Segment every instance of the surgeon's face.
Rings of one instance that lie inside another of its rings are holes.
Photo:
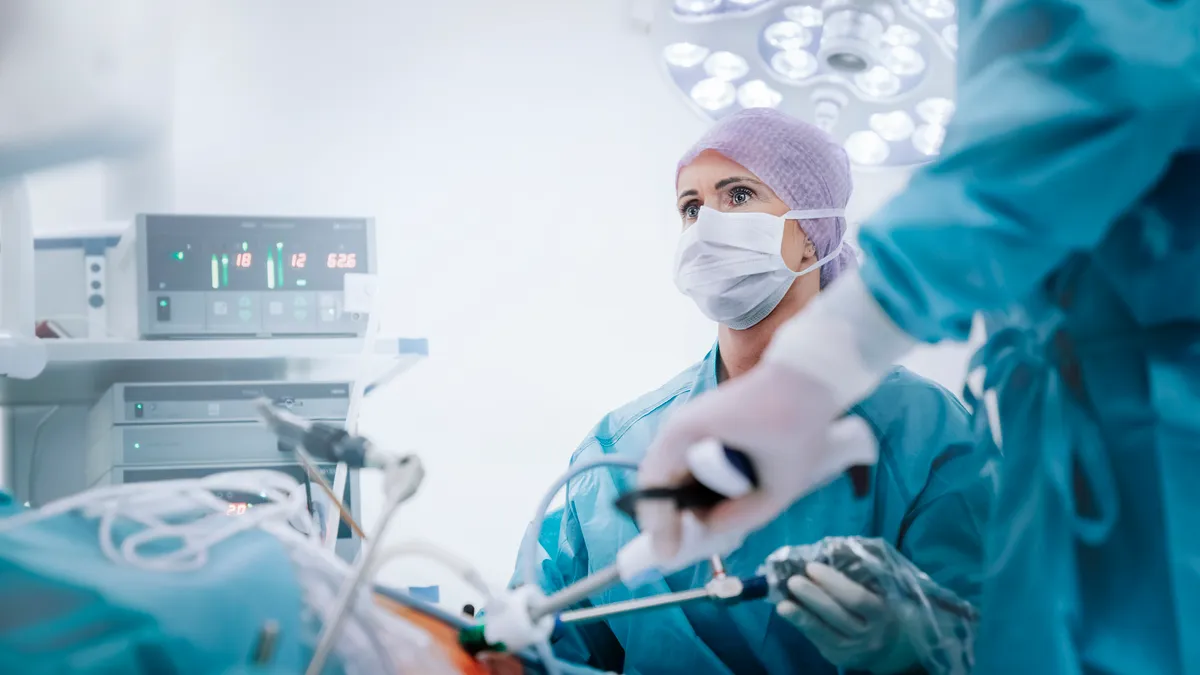
[[[684,230],[694,222],[701,206],[724,212],[757,212],[780,216],[791,210],[784,202],[752,173],[737,163],[714,151],[704,151],[678,174],[677,203]],[[789,220],[784,234],[781,253],[784,260],[793,271],[800,271],[816,261],[815,250],[797,221]]]

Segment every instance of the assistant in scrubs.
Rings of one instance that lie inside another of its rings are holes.
[[[851,179],[846,154],[824,132],[773,110],[749,110],[718,122],[681,161],[677,175],[677,201],[683,228],[676,261],[676,283],[719,328],[715,347],[698,363],[655,390],[605,416],[571,457],[574,463],[608,455],[640,459],[661,425],[682,405],[726,380],[735,381],[755,365],[777,328],[800,311],[832,281],[856,266],[854,254],[843,242],[846,226],[843,211],[850,197]],[[904,369],[893,369],[877,392],[850,411],[866,421],[879,440],[879,463],[869,469],[864,496],[858,496],[845,475],[798,502],[751,536],[724,563],[729,574],[750,576],[777,547],[810,543],[841,534],[883,538],[941,585],[975,602],[982,577],[981,528],[992,497],[992,446],[976,444],[966,409],[944,389]],[[879,672],[900,672],[912,663],[896,663],[884,634],[897,617],[887,616],[838,635],[839,645],[829,644],[821,601],[778,613],[766,601],[728,607],[702,602],[563,630],[553,644],[558,657],[615,672],[712,674],[835,673],[838,666],[866,667]],[[598,469],[569,483],[565,508],[549,517],[539,533],[541,586],[549,593],[614,563],[618,549],[638,533],[636,524],[612,506],[619,495],[636,487],[633,472]],[[705,562],[634,591],[620,586],[590,599],[597,604],[698,587],[711,579],[712,567]],[[837,582],[823,589],[815,575],[812,594],[838,602]],[[831,663],[828,657],[854,639],[850,663]]]
[[[692,441],[711,436],[739,446],[767,475],[783,475],[754,499],[706,523],[715,530],[747,529],[778,514],[822,479],[806,466],[838,466],[821,455],[820,435],[842,406],[868,394],[894,360],[918,341],[965,340],[975,312],[985,312],[990,336],[974,363],[985,371],[1003,450],[996,506],[989,527],[976,674],[1163,674],[1200,673],[1200,490],[1200,203],[1200,1],[979,0],[960,3],[959,110],[947,133],[943,157],[915,175],[907,189],[864,226],[861,239],[868,261],[860,274],[847,274],[778,334],[759,367],[726,390],[681,409],[642,463],[646,484],[670,484]],[[784,399],[805,412],[798,416],[757,416],[752,430],[743,417],[766,401]],[[677,515],[650,515],[642,525],[671,541]],[[809,435],[802,449],[794,445],[798,430]]]

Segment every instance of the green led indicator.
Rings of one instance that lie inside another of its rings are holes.
[[[136,449],[140,449],[140,443],[134,443],[133,447]]]
[[[138,403],[134,405],[137,410],[142,410],[143,408],[143,404],[139,403]]]
[[[184,252],[182,251],[178,251],[173,254],[173,257],[177,260],[183,260],[184,258]]]
[[[164,299],[159,301],[159,306],[162,307],[166,307],[168,303],[168,301]]]
[[[243,252],[248,251],[248,242],[242,242],[242,250]]]

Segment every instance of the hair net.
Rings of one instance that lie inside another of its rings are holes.
[[[757,108],[744,110],[719,121],[685,154],[678,166],[677,173],[707,150],[712,150],[743,166],[769,187],[793,210],[845,208],[851,195],[852,182],[848,158],[842,147],[820,129],[773,109]],[[800,225],[815,247],[818,260],[830,253],[845,236],[846,219],[839,217],[801,221]],[[854,268],[857,262],[853,248],[845,245],[838,257],[820,269],[822,288],[834,280],[842,270]]]

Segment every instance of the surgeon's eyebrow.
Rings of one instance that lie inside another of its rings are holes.
[[[747,176],[735,176],[722,179],[713,186],[716,191],[737,183],[750,183],[762,186],[762,182],[754,178]],[[681,200],[686,197],[691,197],[700,195],[696,189],[688,189],[678,195],[677,200]]]
[[[719,190],[736,183],[746,182],[759,185],[763,185],[759,180],[746,176],[735,176],[733,177],[725,178],[715,184],[714,189]]]

